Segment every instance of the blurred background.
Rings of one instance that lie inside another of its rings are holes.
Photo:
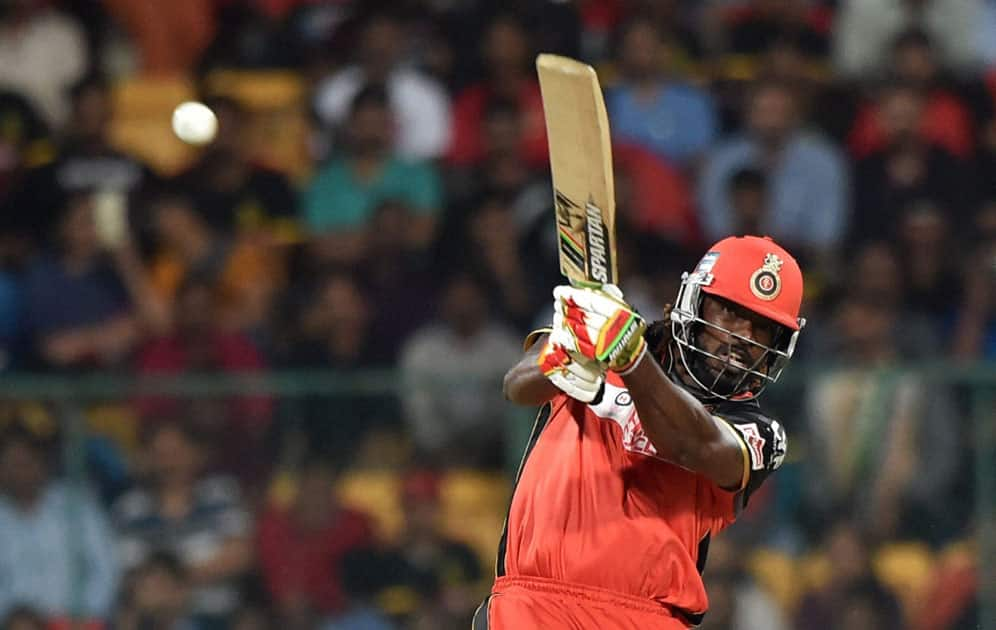
[[[680,276],[712,242],[730,234],[769,233],[797,255],[806,273],[805,328],[793,366],[764,399],[789,432],[789,457],[737,524],[715,542],[705,575],[713,606],[702,627],[711,630],[996,630],[996,1],[992,0],[242,0],[0,0],[0,619],[4,629],[363,630],[464,628],[491,583],[496,545],[532,412],[503,402],[500,377],[517,360],[522,335],[545,321],[558,271],[542,107],[532,62],[538,50],[576,56],[597,66],[605,90],[615,149],[622,289],[650,320],[674,297]],[[203,100],[220,119],[219,135],[203,148],[184,144],[170,130],[170,113],[184,100]]]

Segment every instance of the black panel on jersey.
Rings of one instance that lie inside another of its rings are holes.
[[[750,475],[746,486],[739,496],[738,503],[738,512],[745,508],[750,497],[762,484],[769,475],[780,466],[786,454],[787,442],[784,430],[781,424],[764,413],[757,402],[753,401],[727,401],[711,402],[704,404],[710,413],[723,419],[730,423],[747,446],[750,468]]]
[[[514,481],[510,501],[497,551],[496,566],[496,577],[505,576],[505,558],[507,542],[508,522],[512,500],[514,500],[515,491],[527,460],[536,444],[550,417],[552,405],[548,402],[539,410],[526,448]]]

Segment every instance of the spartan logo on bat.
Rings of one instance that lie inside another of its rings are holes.
[[[591,279],[604,284],[609,283],[609,271],[611,264],[609,245],[605,226],[602,219],[602,212],[590,196],[585,208],[587,217],[586,230],[586,235],[588,258],[588,272]]]
[[[558,224],[575,234],[580,231],[585,221],[585,214],[581,211],[581,207],[557,189],[555,192],[555,207]]]

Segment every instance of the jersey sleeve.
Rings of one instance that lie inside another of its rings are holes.
[[[744,456],[744,472],[740,487],[733,491],[733,499],[732,512],[724,519],[731,522],[746,506],[752,494],[758,490],[770,474],[781,466],[787,451],[787,437],[783,427],[778,421],[758,413],[745,414],[733,413],[716,413],[715,417],[739,440]]]

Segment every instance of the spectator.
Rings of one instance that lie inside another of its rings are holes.
[[[847,78],[865,80],[879,78],[889,63],[888,48],[898,34],[912,27],[922,28],[937,44],[943,67],[964,74],[978,69],[983,59],[978,39],[972,36],[982,16],[980,0],[847,0],[840,5],[835,26],[834,49],[834,62],[838,73]]]
[[[409,606],[420,600],[410,596],[406,587],[392,589],[392,585],[385,586],[385,582],[392,582],[401,577],[398,563],[387,562],[374,549],[358,549],[346,555],[342,564],[342,578],[344,590],[348,595],[348,609],[335,617],[329,619],[320,626],[320,630],[398,630],[400,626],[393,623],[381,602],[385,600],[385,591],[392,592]]]
[[[305,221],[309,228],[324,239],[322,246],[325,258],[354,261],[361,256],[363,231],[376,207],[383,201],[396,198],[411,208],[415,216],[410,231],[410,241],[416,248],[424,248],[432,238],[436,215],[442,204],[440,184],[435,169],[428,163],[406,161],[390,149],[391,112],[388,106],[387,94],[383,87],[371,85],[358,92],[352,106],[349,122],[349,141],[347,150],[321,170],[308,185],[303,201]]]
[[[399,305],[400,310],[376,315],[371,306],[371,294],[363,290],[349,274],[329,271],[317,281],[312,295],[298,316],[294,326],[298,336],[289,351],[287,359],[290,365],[321,370],[331,370],[348,377],[352,371],[385,369],[392,364],[396,350],[392,342],[395,324],[405,330],[409,310],[416,314],[425,295],[413,296],[415,303]],[[400,416],[397,399],[380,391],[368,392],[347,388],[336,392],[306,396],[299,408],[304,433],[312,448],[338,461],[347,460],[356,454],[357,447],[372,431],[397,428]],[[379,321],[384,326],[383,335],[377,327]]]
[[[728,52],[737,55],[760,55],[786,42],[791,42],[807,59],[818,60],[827,57],[829,50],[827,23],[829,19],[818,3],[800,2],[789,0],[750,0],[730,6],[726,18],[726,36]]]
[[[31,217],[26,222],[37,244],[47,244],[53,232],[58,213],[64,208],[69,198],[80,194],[111,193],[124,196],[130,209],[136,207],[137,196],[156,183],[156,176],[146,164],[117,150],[111,140],[111,122],[114,116],[113,101],[110,86],[103,77],[92,73],[76,83],[69,92],[71,99],[71,117],[60,136],[55,159],[27,172],[9,200],[11,211],[22,217]]]
[[[413,219],[411,211],[400,203],[388,201],[379,205],[370,222],[366,239],[366,252],[356,271],[356,277],[363,289],[368,303],[371,322],[367,336],[372,336],[375,347],[362,356],[374,359],[371,363],[394,364],[403,342],[432,316],[433,297],[437,289],[426,253],[413,248],[408,239]]]
[[[924,140],[943,148],[948,152],[962,159],[971,159],[974,147],[974,132],[971,115],[963,101],[957,94],[943,85],[936,51],[927,35],[920,30],[912,30],[899,35],[893,45],[892,60],[892,74],[896,81],[914,88],[922,94],[921,112],[915,130]],[[856,157],[862,158],[888,144],[887,130],[891,124],[880,111],[881,104],[866,104],[857,114],[848,139],[849,148]]]
[[[0,622],[0,628],[7,630],[46,630],[48,627],[46,622],[39,612],[28,606],[16,606],[9,611],[6,616]]]
[[[764,221],[769,208],[769,193],[767,180],[763,172],[752,168],[746,168],[733,174],[729,181],[728,202],[733,212],[734,220],[733,234],[759,234],[765,231],[760,227]]]
[[[828,560],[831,568],[829,579],[824,585],[811,589],[803,595],[796,617],[796,627],[812,630],[836,630],[849,627],[843,621],[856,621],[860,618],[863,624],[866,607],[862,604],[860,614],[849,609],[847,604],[857,604],[856,594],[860,593],[871,600],[873,607],[879,611],[884,624],[869,626],[873,628],[887,627],[901,630],[905,627],[897,599],[874,575],[871,564],[872,551],[860,530],[845,519],[834,524],[823,541],[823,552]]]
[[[401,502],[405,517],[405,524],[401,536],[399,549],[417,584],[435,592],[435,614],[442,622],[436,627],[468,627],[481,598],[480,583],[483,573],[476,554],[465,544],[450,537],[443,532],[441,485],[442,479],[435,473],[428,471],[415,471],[407,474],[402,483]]]
[[[251,564],[250,521],[241,499],[238,484],[231,478],[202,475],[207,447],[192,427],[181,422],[168,421],[151,424],[144,435],[143,477],[139,485],[121,497],[114,506],[120,554],[126,568],[134,568],[145,562],[157,552],[169,552],[178,557],[191,585],[191,610],[197,621],[212,624],[221,623],[240,603],[238,580],[245,575]]]
[[[728,196],[730,178],[745,168],[756,168],[766,175],[770,192],[770,206],[765,220],[761,225],[763,232],[805,254],[828,255],[839,245],[847,222],[848,177],[840,152],[826,140],[803,129],[796,96],[789,85],[777,82],[762,82],[755,86],[749,100],[745,132],[722,143],[714,149],[708,158],[699,185],[702,225],[707,240],[717,240],[734,232],[736,218]]]
[[[285,508],[271,506],[260,516],[257,544],[261,568],[270,596],[275,603],[282,619],[282,625],[292,627],[307,627],[319,618],[334,617],[346,612],[348,600],[341,580],[342,561],[348,551],[372,544],[373,528],[370,519],[361,512],[339,505],[334,495],[336,476],[330,464],[316,459],[305,464],[298,478],[295,496],[291,504]]]
[[[708,560],[703,574],[710,600],[710,608],[700,628],[704,630],[750,630],[761,628],[768,630],[785,630],[789,628],[781,610],[768,594],[759,587],[745,568],[745,558],[727,535],[710,539],[708,546]]]
[[[287,177],[283,174],[253,163],[248,142],[251,114],[236,100],[224,97],[214,97],[205,100],[218,117],[218,134],[197,159],[192,166],[175,178],[173,185],[192,199],[194,205],[212,228],[222,233],[246,236],[267,236],[271,239],[292,237],[296,230],[294,223],[297,215],[296,197]]]
[[[486,79],[463,88],[454,101],[452,138],[446,158],[454,166],[478,165],[487,159],[489,134],[485,123],[488,111],[496,101],[503,101],[514,105],[519,117],[519,128],[514,146],[516,158],[530,168],[545,169],[548,161],[546,129],[539,86],[533,67],[533,56],[528,33],[523,24],[512,13],[495,17],[487,28],[482,45]]]
[[[175,326],[171,333],[148,342],[140,349],[135,365],[138,373],[144,375],[177,375],[185,372],[260,373],[267,363],[252,341],[242,332],[224,329],[219,318],[219,297],[210,283],[195,277],[187,281],[177,292]],[[243,396],[231,399],[198,399],[189,401],[160,397],[147,397],[137,400],[139,412],[148,421],[163,417],[190,414],[190,420],[208,435],[224,440],[225,447],[212,460],[220,469],[236,475],[249,486],[262,481],[266,471],[266,458],[262,457],[266,443],[265,438],[273,414],[273,399],[248,392]]]
[[[407,34],[405,24],[389,13],[380,13],[371,18],[363,27],[357,48],[358,62],[350,65],[319,82],[315,90],[314,106],[322,122],[332,129],[345,124],[347,129],[352,128],[350,112],[354,101],[365,84],[384,84],[393,118],[397,123],[397,133],[388,139],[402,158],[414,160],[433,159],[441,156],[450,143],[451,113],[448,97],[443,88],[432,79],[403,64],[401,57]],[[393,125],[386,125],[383,131],[391,132]]]
[[[667,48],[656,25],[648,19],[635,19],[623,28],[620,41],[619,60],[622,81],[606,93],[606,104],[611,122],[614,139],[618,142],[635,144],[650,151],[670,164],[681,167],[692,167],[715,140],[717,132],[715,106],[709,94],[665,75],[662,71],[662,61],[667,59]]]
[[[58,9],[41,0],[14,0],[8,2],[0,26],[0,86],[24,94],[50,125],[57,128],[65,123],[70,109],[66,97],[67,89],[82,77],[89,67],[89,57],[83,32],[79,25]]]
[[[853,243],[892,237],[897,223],[905,208],[917,201],[925,199],[941,203],[957,213],[969,201],[968,184],[965,177],[966,165],[940,146],[927,140],[919,131],[923,113],[924,102],[922,94],[911,85],[895,84],[883,89],[879,101],[878,113],[883,131],[884,146],[855,163],[854,214],[851,229]]]
[[[26,98],[15,92],[0,90],[0,209],[4,206],[7,197],[18,184],[25,170],[39,166],[52,158],[54,151],[48,136],[48,129],[39,115]],[[3,227],[16,220],[12,211],[4,211]]]
[[[953,351],[956,357],[966,359],[996,359],[996,293],[993,289],[996,276],[996,202],[989,202],[979,211],[973,225],[979,243],[970,254],[964,275],[964,290],[954,329]]]
[[[45,447],[20,423],[6,428],[0,438],[0,618],[4,618],[19,605],[28,605],[50,620],[70,618],[105,620],[110,614],[118,579],[118,566],[111,532],[99,502],[81,488],[50,479],[51,458]]]
[[[116,616],[115,627],[120,630],[200,630],[201,626],[192,618],[189,603],[189,579],[188,572],[175,555],[168,552],[155,552],[131,571],[120,608]]]
[[[496,466],[495,455],[500,451],[495,445],[501,441],[505,411],[499,385],[505,369],[514,362],[518,344],[514,335],[494,320],[484,290],[468,274],[459,274],[447,281],[441,297],[438,319],[416,332],[407,342],[400,359],[403,405],[417,447],[441,463],[485,463]]]
[[[845,505],[850,506],[857,520],[870,531],[883,536],[908,536],[941,544],[959,530],[956,515],[945,513],[945,500],[957,479],[960,425],[950,390],[941,384],[926,385],[918,374],[892,379],[869,378],[869,370],[921,356],[931,356],[930,329],[916,328],[913,318],[900,320],[896,305],[874,294],[855,291],[841,301],[827,337],[839,339],[840,347],[815,351],[818,356],[845,362],[853,369],[823,374],[811,382],[805,402],[811,456],[807,468],[807,510],[816,522]]]
[[[107,204],[106,198],[78,195],[71,197],[59,223],[59,249],[34,263],[25,276],[25,316],[34,344],[34,351],[43,364],[57,369],[80,368],[89,366],[114,367],[130,355],[145,333],[161,333],[169,324],[168,308],[153,292],[144,267],[127,232],[120,200],[109,200],[118,217],[98,213],[99,204]]]
[[[153,286],[162,299],[174,304],[181,286],[195,279],[210,285],[217,298],[219,328],[231,331],[249,331],[260,335],[264,334],[272,311],[274,297],[283,280],[283,269],[276,251],[246,238],[238,238],[212,227],[187,197],[167,194],[159,197],[150,204],[150,214],[158,247],[151,264],[150,275]]]

